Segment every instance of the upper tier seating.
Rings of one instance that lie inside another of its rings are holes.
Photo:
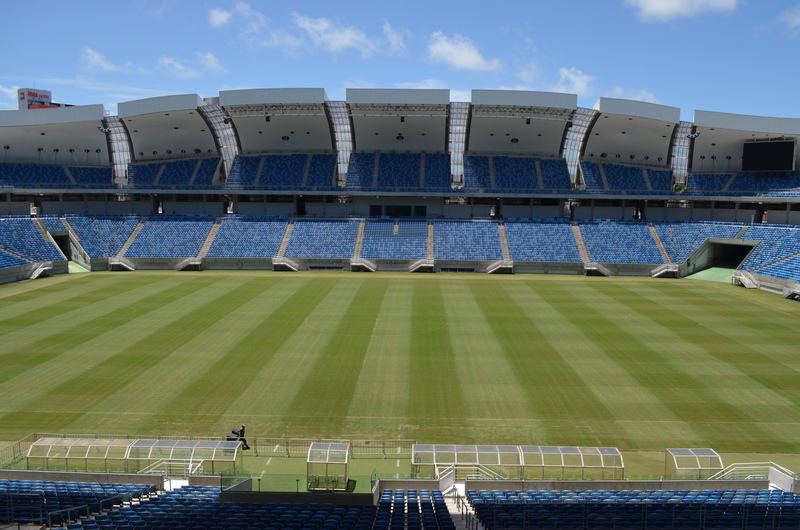
[[[451,165],[450,155],[436,153],[434,154],[426,154],[424,163],[425,169],[425,189],[436,188],[451,189],[451,172],[450,163]]]
[[[72,520],[79,516],[86,517],[90,512],[96,513],[135,499],[142,499],[155,491],[155,487],[146,485],[66,482],[31,480],[0,480],[0,524],[16,524],[40,525],[48,523],[48,513],[52,514],[51,519],[54,524],[61,525],[66,520]]]
[[[510,529],[515,528],[645,528],[651,529],[728,528],[797,528],[800,521],[800,497],[793,493],[776,490],[706,490],[567,490],[467,491],[467,501],[473,508],[480,523],[486,528]]]
[[[581,220],[580,224],[581,232],[591,261],[601,263],[659,264],[663,264],[664,260],[654,240],[647,224],[637,222]]]
[[[137,496],[138,502],[122,505],[114,505],[111,510],[86,517],[85,509],[80,522],[67,524],[67,530],[197,529],[220,530],[266,530],[454,530],[455,526],[443,496],[439,490],[383,490],[377,505],[351,505],[313,502],[281,503],[220,503],[220,488],[196,486],[184,486],[175,490],[147,497]]]
[[[372,187],[374,178],[376,154],[372,153],[351,153],[348,168],[346,184],[349,187]]]
[[[467,188],[491,188],[491,178],[489,166],[489,156],[464,156],[464,186]]]
[[[152,187],[159,172],[163,164],[159,162],[154,163],[134,164],[129,164],[128,169],[128,187]]]
[[[751,192],[784,191],[795,192],[800,191],[800,172],[794,171],[786,172],[739,172],[729,186],[729,190],[733,192]]]
[[[495,186],[498,188],[521,189],[538,189],[539,187],[536,164],[537,158],[497,156],[493,157],[495,177]]]
[[[647,190],[647,184],[644,178],[644,173],[641,167],[617,165],[615,164],[605,164],[604,167],[608,184],[610,190]]]
[[[439,260],[499,261],[503,259],[502,245],[500,239],[497,223],[493,222],[445,221],[436,221],[434,225],[434,259]]]
[[[125,253],[125,257],[134,258],[138,257],[181,258],[195,257],[199,252],[214,223],[215,217],[204,215],[163,215],[147,217],[141,230]]]
[[[310,187],[329,187],[334,186],[334,179],[336,171],[337,159],[337,155],[333,154],[314,154],[312,158],[306,181],[306,185]]]
[[[454,530],[455,526],[443,496],[439,490],[430,491],[425,489],[418,490],[414,489],[402,490],[385,489],[381,492],[374,521],[371,527],[365,527],[364,530],[372,529],[377,530],[419,530],[423,529]]]
[[[215,173],[221,159],[217,157],[203,158],[194,180],[194,186],[211,186]]]
[[[68,168],[75,182],[79,186],[84,185],[95,186],[114,187],[112,167],[94,167],[72,166]]]
[[[364,233],[361,250],[361,257],[369,259],[414,260],[426,258],[427,252],[427,221],[400,221],[396,223],[392,220],[368,220],[365,225]]]
[[[226,181],[226,185],[231,186],[253,186],[257,177],[256,173],[261,163],[261,157],[257,156],[237,156],[232,165]]]
[[[5,187],[70,187],[72,183],[63,166],[50,164],[8,164],[4,163],[0,165],[0,186]]]
[[[525,220],[505,221],[505,227],[508,245],[512,260],[517,261],[552,262],[574,262],[578,263],[582,261],[570,222],[568,221]]]
[[[550,189],[567,190],[571,188],[569,172],[566,163],[565,159],[540,159],[539,162],[541,170],[544,187]]]
[[[378,186],[385,187],[414,188],[419,188],[422,168],[421,164],[422,158],[420,154],[381,153],[379,158],[378,179]]]
[[[0,218],[0,250],[31,262],[64,261],[65,257],[54,243],[45,240],[30,217],[19,216]]]
[[[91,258],[106,258],[116,256],[127,240],[140,220],[140,216],[130,215],[90,216],[70,215],[65,218],[77,235],[83,248]]]
[[[305,169],[309,155],[305,154],[292,154],[288,155],[261,155],[264,161],[258,183],[259,187],[286,187],[297,188],[301,186],[303,180]]]
[[[654,225],[665,248],[674,264],[682,264],[708,237],[723,238],[734,238],[741,229],[741,225],[732,223],[717,223],[711,222],[705,223],[683,222],[659,222]]]
[[[327,220],[299,219],[294,222],[293,229],[284,256],[288,258],[349,259],[353,257],[358,230],[359,220]]]
[[[580,163],[584,182],[586,190],[604,190],[605,187],[599,165],[593,162],[583,161]]]
[[[691,174],[688,176],[687,187],[687,192],[721,192],[732,178],[732,175],[728,174]]]
[[[186,160],[178,160],[169,162],[164,164],[164,169],[159,180],[158,185],[167,187],[177,185],[184,186],[188,185],[198,163],[198,159],[188,159]]]
[[[649,169],[648,173],[652,188],[655,191],[672,191],[673,179],[673,174],[671,170],[661,170]]]
[[[215,237],[205,257],[214,258],[271,258],[277,255],[288,224],[288,219],[262,216],[226,216],[223,220]]]

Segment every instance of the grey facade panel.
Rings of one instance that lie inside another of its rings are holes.
[[[680,108],[640,101],[612,98],[600,98],[594,108],[604,114],[613,114],[644,118],[673,123],[678,123],[680,120]]]
[[[105,116],[105,111],[102,104],[93,105],[64,107],[58,108],[4,111],[0,112],[0,126],[22,126],[56,124],[65,124],[90,121],[102,120]]]
[[[321,88],[278,88],[274,89],[250,89],[223,91],[220,91],[219,104],[223,106],[248,105],[271,104],[321,104],[328,100],[325,90]]]
[[[427,104],[436,105],[447,105],[450,101],[450,91],[445,89],[356,89],[348,88],[346,91],[346,102],[353,104],[382,104],[405,105],[423,105]]]
[[[474,105],[487,105],[496,106],[501,105],[572,109],[577,108],[577,95],[561,93],[528,91],[508,90],[473,90],[471,98]]]
[[[118,113],[121,118],[164,112],[187,110],[192,110],[205,105],[205,101],[197,94],[184,94],[180,95],[170,95],[118,103]]]

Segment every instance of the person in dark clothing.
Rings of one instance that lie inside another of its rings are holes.
[[[246,425],[242,424],[240,429],[233,429],[231,434],[235,434],[237,439],[242,442],[242,450],[250,450],[250,448],[245,437],[245,426]]]

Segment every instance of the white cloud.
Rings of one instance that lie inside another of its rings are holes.
[[[204,53],[198,53],[202,67],[202,70],[207,73],[213,73],[211,74],[221,73],[225,73],[226,71],[219,60],[219,59],[210,52]]]
[[[589,96],[593,91],[592,84],[597,77],[585,73],[579,69],[574,67],[563,67],[559,69],[559,80],[553,88],[555,92],[573,93],[583,97]]]
[[[227,11],[223,9],[214,8],[208,11],[208,17],[209,25],[213,28],[220,28],[226,26],[230,21],[233,15],[232,11]]]
[[[610,97],[640,101],[652,103],[659,103],[659,101],[656,97],[655,94],[650,91],[645,89],[631,90],[620,86],[616,86],[611,90],[609,98]]]
[[[789,28],[794,34],[800,33],[800,5],[797,5],[785,11],[778,17],[778,21]]]
[[[432,34],[428,47],[428,53],[431,61],[445,63],[455,70],[494,71],[502,69],[502,62],[498,59],[487,59],[483,57],[475,44],[469,39],[456,33],[451,38],[438,30]]]
[[[99,52],[89,47],[84,47],[81,56],[81,62],[85,71],[92,72],[117,72],[130,73],[134,71],[141,73],[145,73],[143,69],[137,67],[130,61],[121,65],[116,64],[110,61],[103,55]]]
[[[296,25],[305,32],[315,46],[335,53],[350,49],[358,50],[363,57],[368,57],[376,51],[376,44],[362,31],[353,27],[340,25],[327,18],[313,18],[294,12],[292,16]]]
[[[626,3],[637,10],[639,18],[646,21],[670,21],[678,18],[689,17],[705,13],[731,13],[737,6],[738,0],[626,0]]]
[[[532,84],[538,81],[540,77],[540,72],[538,66],[535,62],[531,61],[521,67],[518,73],[518,77],[523,81],[528,84]]]
[[[188,66],[174,58],[165,56],[160,57],[158,63],[159,68],[168,72],[174,76],[181,79],[187,79],[198,78],[208,74],[218,74],[226,71],[218,59],[210,52],[198,53],[198,57],[199,67]]]
[[[208,11],[208,22],[210,27],[217,29],[233,26],[237,28],[240,36],[249,36],[259,34],[269,26],[269,19],[262,13],[252,8],[250,4],[243,1],[239,1],[234,5],[233,9],[229,10],[214,8]]]
[[[16,86],[12,86],[8,87],[0,85],[0,108],[16,109],[18,107],[17,102],[17,92],[20,87]]]
[[[395,55],[403,54],[406,50],[406,46],[404,40],[403,35],[392,28],[392,27],[388,22],[384,22],[383,27],[383,33],[388,42],[388,53]]]

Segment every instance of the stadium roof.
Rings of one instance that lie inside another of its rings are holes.
[[[693,172],[735,172],[741,169],[743,143],[756,140],[793,139],[800,135],[800,119],[766,117],[696,111],[694,123],[680,121],[680,108],[617,98],[600,98],[593,109],[578,108],[576,94],[506,90],[472,90],[472,102],[456,108],[447,89],[347,89],[346,101],[330,101],[323,88],[270,88],[222,91],[217,98],[204,99],[196,94],[181,94],[123,102],[117,107],[122,141],[128,143],[132,163],[222,155],[228,170],[235,155],[300,152],[449,152],[452,146],[463,146],[464,153],[568,158],[571,169],[577,167],[566,152],[571,144],[581,158],[669,168],[678,142],[686,143]],[[109,122],[118,119],[107,114],[101,105],[0,112],[0,143],[3,147],[2,162],[111,166],[108,132]]]

